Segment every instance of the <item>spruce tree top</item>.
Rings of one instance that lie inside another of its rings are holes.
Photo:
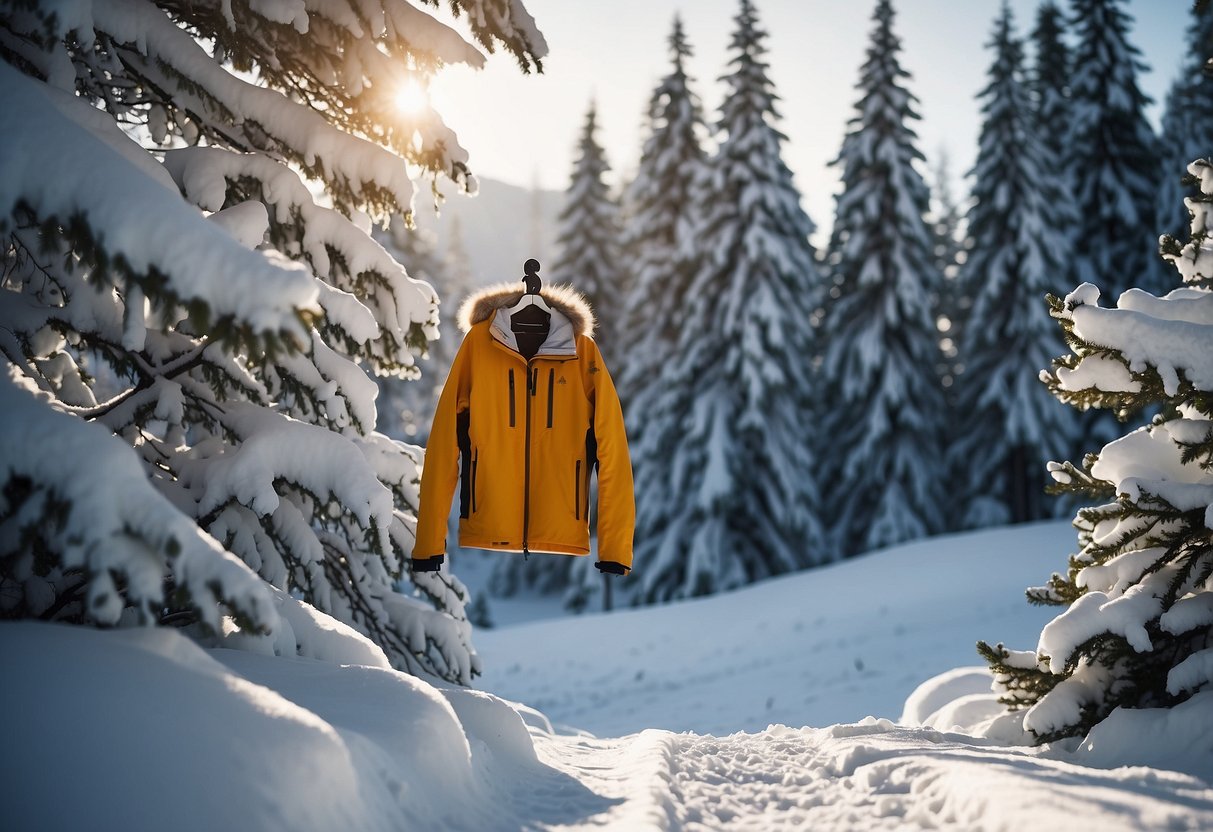
[[[561,215],[561,220],[568,220],[582,204],[581,200],[592,193],[596,195],[607,193],[603,177],[610,169],[605,157],[605,151],[596,138],[597,128],[597,103],[592,101],[587,111],[578,143],[579,154],[576,162],[567,204]]]
[[[774,86],[768,74],[769,64],[765,61],[767,33],[760,27],[755,6],[748,0],[741,1],[729,47],[735,52],[729,63],[734,71],[720,78],[728,87],[716,127],[723,136],[718,153],[708,166],[711,183],[704,207],[704,230],[711,234],[715,227],[742,228],[726,218],[732,213],[764,217],[763,221],[749,220],[747,234],[764,233],[779,239],[766,249],[791,259],[779,267],[786,277],[795,275],[805,296],[817,288],[816,271],[812,247],[808,240],[816,227],[802,209],[790,170],[782,159],[781,146],[788,138],[774,125],[780,118]],[[740,241],[714,238],[714,252],[718,264],[731,257],[754,257],[754,240],[749,238],[747,252],[729,246]],[[726,297],[735,304],[739,299],[734,291]],[[728,319],[735,325],[739,319],[733,314]]]
[[[1045,2],[1038,8],[1035,28],[1030,34],[1035,46],[1035,59],[1029,85],[1034,111],[1043,130],[1043,137],[1055,153],[1059,154],[1068,128],[1067,119],[1070,77],[1072,69],[1070,51],[1064,40],[1064,14],[1053,2]]]
[[[727,83],[734,93],[744,89],[748,95],[727,95],[723,105],[719,122],[721,128],[742,126],[746,117],[754,118],[769,113],[771,118],[778,119],[780,115],[775,105],[778,98],[773,91],[773,86],[768,76],[769,65],[763,58],[768,51],[764,43],[766,32],[760,28],[755,7],[749,0],[741,0],[739,12],[735,18],[735,27],[730,40],[730,49],[735,53],[728,64],[735,68],[733,72],[718,79]],[[780,133],[781,140],[787,138]]]
[[[842,166],[843,191],[837,200],[837,220],[831,241],[831,260],[837,280],[855,280],[861,288],[886,283],[896,284],[899,301],[916,316],[927,316],[928,287],[921,285],[922,276],[934,273],[928,261],[932,243],[924,218],[929,206],[929,190],[912,163],[925,159],[914,143],[918,137],[907,122],[919,118],[915,98],[902,83],[910,77],[897,60],[901,45],[892,28],[894,13],[890,0],[879,0],[873,15],[875,24],[859,84],[862,93],[838,157],[831,164]],[[909,247],[902,246],[902,239],[912,241]]]
[[[704,158],[700,137],[703,121],[702,110],[698,98],[691,90],[684,63],[692,54],[680,17],[675,16],[668,42],[672,69],[653,91],[647,108],[652,130],[644,144],[639,173],[629,189],[629,204],[633,212],[631,240],[651,239],[653,221],[658,221],[658,232],[664,245],[674,245],[675,223],[668,221],[670,214],[685,213],[692,181],[691,173]]]
[[[1138,74],[1147,71],[1149,67],[1140,59],[1141,51],[1129,41],[1130,16],[1120,7],[1122,0],[1074,0],[1071,22],[1078,40],[1073,56],[1073,88],[1075,97],[1087,102],[1098,102],[1104,106],[1121,129],[1137,133],[1137,139],[1147,146],[1153,143],[1153,134],[1148,131],[1141,132],[1143,124],[1138,115],[1152,102],[1137,84]],[[1077,113],[1077,118],[1094,118],[1096,113]]]
[[[589,300],[601,325],[599,339],[609,358],[609,342],[618,322],[622,296],[618,208],[611,196],[605,176],[610,169],[603,149],[596,139],[597,125],[596,103],[591,102],[578,143],[579,152],[560,216],[559,256],[551,271],[551,280],[570,283]]]
[[[688,270],[678,264],[678,239],[689,239],[696,178],[702,175],[705,155],[700,141],[705,130],[701,104],[691,89],[684,62],[692,53],[679,17],[675,16],[669,42],[672,69],[655,88],[648,104],[651,133],[645,141],[636,176],[626,193],[627,220],[624,247],[634,277],[626,302],[626,311],[622,324],[625,342],[633,346],[620,376],[621,393],[630,397],[656,377],[663,354],[651,341],[671,344],[682,326],[675,312],[684,295]]]

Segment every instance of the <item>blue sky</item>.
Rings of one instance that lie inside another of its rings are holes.
[[[507,54],[495,54],[480,73],[458,67],[443,70],[431,89],[435,104],[471,153],[471,166],[477,174],[520,185],[562,189],[568,182],[578,133],[590,98],[598,103],[601,140],[617,177],[633,169],[639,154],[641,114],[652,88],[669,67],[666,41],[675,12],[681,14],[695,57],[689,68],[711,120],[724,90],[717,78],[725,72],[728,42],[737,5],[736,0],[524,0],[551,46],[543,75],[524,76]],[[855,88],[871,25],[872,0],[756,0],[760,19],[767,31],[772,80],[782,100],[782,130],[790,137],[783,154],[804,196],[804,206],[818,226],[830,226],[838,173],[827,165],[839,147],[857,95]],[[973,164],[980,121],[976,94],[984,85],[990,56],[984,47],[1002,0],[898,0],[895,28],[903,42],[902,65],[913,75],[909,87],[918,99],[923,120],[916,124],[920,148],[930,159],[946,146],[957,178]],[[1156,101],[1149,114],[1157,125],[1161,102],[1183,58],[1190,0],[1133,0],[1126,7],[1135,20],[1131,37],[1150,69],[1139,78],[1144,90]],[[1021,36],[1032,28],[1038,3],[1033,0],[1010,1]]]

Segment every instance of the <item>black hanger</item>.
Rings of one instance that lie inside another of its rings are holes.
[[[524,265],[524,277],[525,291],[521,298],[510,308],[511,329],[518,337],[519,351],[529,359],[536,353],[549,333],[551,324],[551,310],[540,294],[542,283],[537,273],[540,269],[540,263],[533,258],[527,260]]]

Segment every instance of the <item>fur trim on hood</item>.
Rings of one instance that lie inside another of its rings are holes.
[[[522,298],[524,291],[520,281],[506,281],[489,286],[470,295],[461,305],[457,319],[460,330],[465,333],[474,325],[491,317],[497,309],[510,307]],[[568,318],[573,327],[574,334],[592,337],[595,324],[594,314],[586,298],[579,292],[567,284],[543,285],[540,295],[550,306]]]

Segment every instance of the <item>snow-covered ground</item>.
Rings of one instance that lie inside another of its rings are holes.
[[[838,725],[821,729],[773,726],[763,731],[721,737],[651,730],[616,740],[538,738],[540,760],[570,774],[602,797],[616,802],[592,821],[619,830],[895,830],[924,829],[1101,832],[1156,830],[1205,830],[1213,828],[1213,791],[1207,781],[1170,771],[1139,767],[1099,770],[1062,760],[1051,760],[1032,749],[999,748],[963,735],[898,727],[887,721],[866,720],[860,724]]]
[[[1000,530],[932,538],[827,567],[770,580],[733,593],[664,606],[536,622],[478,631],[474,639],[485,665],[480,687],[540,709],[558,724],[576,726],[600,736],[625,734],[651,727],[716,734],[760,730],[773,723],[822,726],[874,716],[896,719],[908,694],[922,681],[955,667],[982,663],[974,647],[979,638],[1025,650],[1034,647],[1042,628],[1059,610],[1028,605],[1023,589],[1044,583],[1054,570],[1063,569],[1076,540],[1068,522],[1050,522]],[[551,611],[522,600],[505,604],[493,598],[492,609],[546,615]]]
[[[963,671],[934,680],[912,697],[905,717],[933,728],[864,716],[898,717],[915,684],[949,667],[973,663],[972,642],[981,637],[1032,647],[1047,612],[1026,607],[1021,590],[1062,563],[1072,538],[1066,524],[1046,524],[921,542],[715,598],[658,608],[540,621],[477,634],[489,690],[541,706],[559,723],[592,727],[600,736],[553,726],[540,711],[479,691],[436,685],[386,669],[201,647],[174,630],[95,630],[30,622],[0,624],[0,711],[8,715],[0,755],[0,804],[4,829],[479,830],[547,829],[950,829],[1115,830],[1213,829],[1213,693],[1203,693],[1171,712],[1117,712],[1086,741],[1043,748],[1012,746],[948,729],[983,708],[981,674]]]

